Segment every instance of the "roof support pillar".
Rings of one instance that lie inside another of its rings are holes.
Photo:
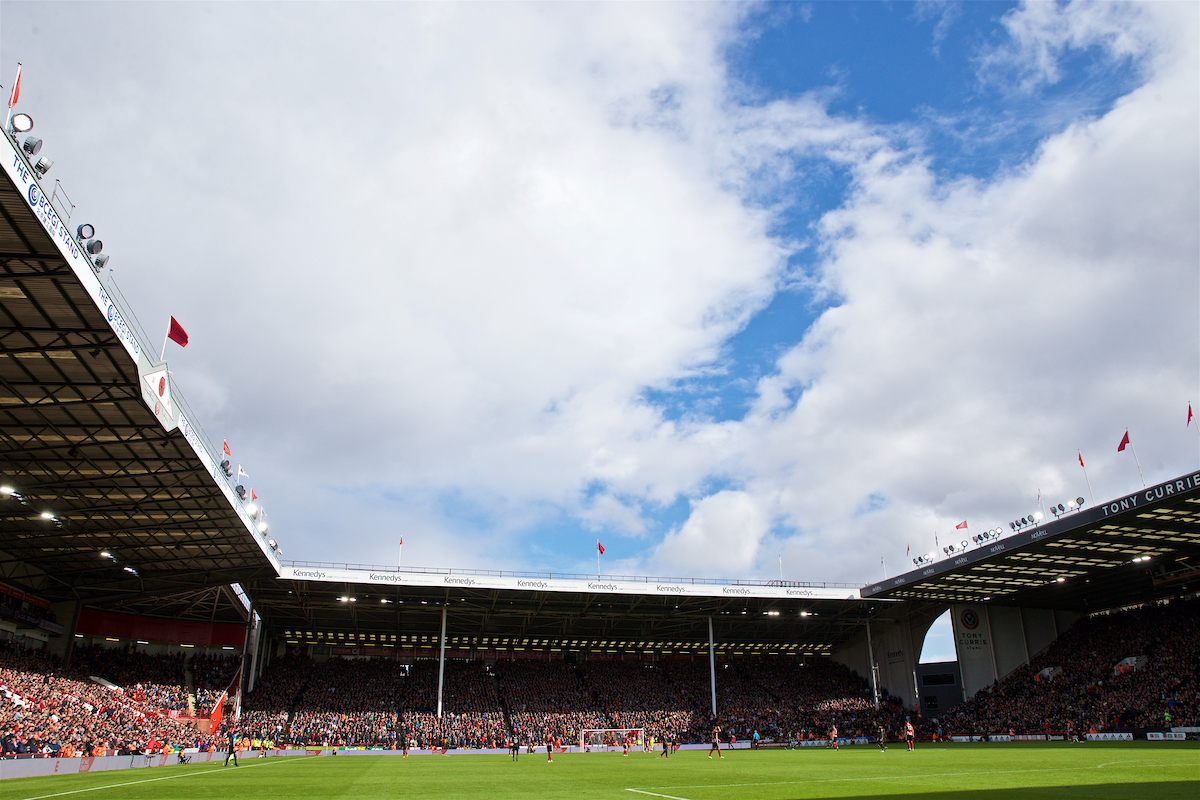
[[[715,667],[715,655],[714,636],[712,618],[711,615],[708,620],[710,668],[710,681],[712,712],[713,718],[717,716],[716,678]]]
[[[439,667],[437,702],[437,716],[440,720],[443,715],[443,696],[444,674],[447,616],[447,605],[443,604],[441,627]]]

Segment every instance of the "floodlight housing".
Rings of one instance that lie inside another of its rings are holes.
[[[11,130],[18,133],[23,133],[32,129],[35,123],[28,114],[18,113],[13,116],[10,121]]]
[[[42,156],[33,167],[34,171],[40,176],[44,176],[53,165],[54,162]]]
[[[95,231],[94,226],[85,223],[77,226],[76,237],[80,241],[93,238],[95,235]]]
[[[102,269],[106,266],[110,258],[108,255],[102,255],[97,256],[94,261],[97,270]]]
[[[39,138],[32,136],[28,136],[21,147],[28,156],[37,156],[43,145],[43,141]]]
[[[92,255],[97,255],[103,250],[103,244],[101,240],[97,239],[90,239],[85,246],[85,250]]]

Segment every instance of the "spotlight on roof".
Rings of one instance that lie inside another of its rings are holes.
[[[231,464],[229,459],[226,459],[219,463],[221,468],[227,477],[232,477],[232,473]]]
[[[122,568],[124,572],[129,573],[133,575],[138,575],[138,571],[132,567],[126,566]]]
[[[28,114],[18,113],[13,116],[10,121],[11,130],[18,133],[23,133],[31,130],[34,126],[34,122]]]
[[[1065,582],[1066,578],[1061,576],[1056,579],[1056,582],[1060,583]]]
[[[78,241],[81,241],[93,238],[95,235],[95,231],[94,226],[85,223],[77,226],[76,237]]]
[[[239,484],[235,487],[235,491],[241,500],[245,502],[246,496],[246,491],[243,485]]]
[[[85,246],[85,250],[91,255],[97,255],[103,250],[103,244],[101,240],[97,239],[90,239]]]
[[[53,162],[45,157],[41,157],[36,164],[33,165],[33,169],[38,175],[40,177],[45,175],[53,165]]]
[[[246,511],[252,518],[256,518],[259,511],[259,507],[256,503],[252,502],[246,503],[244,507]]]
[[[46,511],[41,513],[41,518],[49,520],[53,520],[57,518],[55,516],[52,512]]]
[[[110,258],[108,255],[100,255],[95,258],[94,262],[97,270],[102,269],[106,266]]]
[[[1080,497],[1076,498],[1075,503],[1078,507],[1082,508],[1082,505],[1083,507],[1085,501],[1083,497]]]
[[[278,545],[276,541],[272,538],[271,538],[269,539],[268,540],[268,544],[271,548],[276,549],[278,549]]]
[[[257,524],[257,529],[261,534],[266,534],[268,530],[268,523],[264,520],[260,520]]]
[[[0,487],[0,495],[9,496],[15,494],[15,489],[11,486],[5,485]]]
[[[106,551],[101,551],[100,556],[111,559],[114,558],[112,554],[110,552]]]
[[[29,136],[25,140],[22,147],[25,153],[32,157],[38,155],[43,145],[43,141],[39,138],[33,136]]]

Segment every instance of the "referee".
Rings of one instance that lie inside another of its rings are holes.
[[[236,728],[230,728],[227,733],[227,755],[223,766],[228,766],[231,756],[235,767],[238,767],[236,749],[237,737]]]

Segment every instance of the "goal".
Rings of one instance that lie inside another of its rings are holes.
[[[606,752],[616,749],[623,749],[625,740],[629,737],[631,747],[642,747],[644,742],[644,730],[639,728],[631,729],[585,729],[580,732],[579,746],[583,752]]]

